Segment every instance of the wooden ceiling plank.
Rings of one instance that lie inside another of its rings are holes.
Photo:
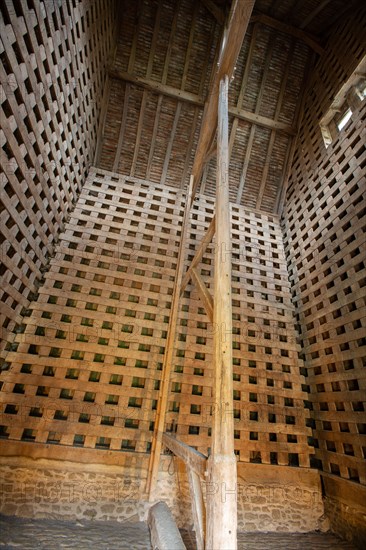
[[[164,185],[166,180],[170,159],[173,144],[178,124],[181,111],[182,104],[179,102],[176,109],[174,120],[170,135],[169,140],[166,151],[164,162],[161,179],[161,184]]]
[[[324,1],[320,2],[314,10],[312,10],[308,17],[303,20],[299,27],[302,30],[306,28],[314,18],[332,1],[330,0],[322,0]]]
[[[201,0],[202,3],[220,25],[224,25],[225,23],[225,12],[218,6],[217,6],[213,0]]]
[[[185,62],[182,78],[181,85],[181,89],[184,91],[185,87],[188,74],[191,51],[194,38],[196,24],[197,22],[199,3],[195,3],[192,19],[188,43],[186,51]]]
[[[159,125],[160,113],[162,104],[163,96],[159,95],[156,108],[155,115],[153,131],[151,140],[151,144],[147,166],[146,173],[146,180],[150,180],[151,167],[152,165],[154,154],[154,147],[156,140]]]
[[[236,107],[239,111],[241,109],[245,91],[248,80],[251,64],[256,38],[258,28],[258,24],[254,24],[247,58],[244,72],[242,80],[239,94]],[[229,141],[229,159],[230,159],[235,140],[237,130],[239,123],[239,117],[234,115],[234,119],[232,125]]]
[[[311,35],[307,33],[301,29],[287,24],[272,17],[268,16],[264,14],[256,13],[252,18],[251,22],[258,22],[264,25],[275,29],[286,34],[293,36],[298,39],[303,41],[305,43],[319,55],[323,55],[324,51],[323,47],[319,43],[316,37]]]
[[[162,6],[162,2],[159,2],[158,5],[155,20],[153,35],[149,57],[149,59],[146,74],[147,79],[151,76],[153,65],[156,47],[157,42],[159,34]]]
[[[147,99],[147,92],[148,91],[144,90],[140,109],[138,125],[134,150],[133,158],[131,167],[130,171],[130,175],[133,176],[135,175],[136,166],[139,153],[141,137],[142,133],[143,125],[143,121],[146,107]]]
[[[307,97],[309,90],[311,74],[311,69],[314,65],[315,59],[315,53],[311,51],[311,55],[309,55],[302,83],[302,90],[303,92],[300,100],[297,104],[297,109],[295,115],[297,129],[297,134],[292,139],[292,141],[288,151],[288,155],[285,162],[285,168],[283,174],[282,182],[279,188],[275,207],[274,211],[280,216],[281,216],[286,198],[286,194],[291,172],[293,160],[298,143],[301,122],[304,114],[305,98]]]
[[[237,203],[240,204],[242,199],[242,195],[244,190],[245,182],[250,160],[255,136],[256,126],[252,125],[250,132],[244,160],[243,167],[240,179],[237,195]],[[275,40],[271,40],[268,50],[266,53],[265,63],[264,65],[261,85],[256,99],[255,113],[253,114],[256,116],[260,116],[258,115],[261,105],[261,103],[270,66],[273,52],[275,44]]]
[[[175,36],[180,8],[182,0],[178,0],[177,4],[174,11],[174,16],[169,37],[168,46],[164,66],[162,78],[162,83],[165,84],[167,80],[169,68],[170,61],[174,38]]]
[[[281,85],[277,101],[276,109],[274,115],[274,119],[276,122],[281,112],[284,96],[286,91],[288,78],[293,57],[295,48],[294,45],[294,41],[292,38],[290,45],[285,66],[284,74],[281,79]],[[270,140],[267,151],[267,155],[257,199],[256,208],[260,209],[264,193],[266,186],[272,154],[276,136],[276,134],[272,129],[271,133]]]
[[[193,147],[198,117],[199,110],[194,106],[194,112],[193,117],[190,134],[187,146],[187,150],[185,160],[183,172],[181,182],[181,186],[182,190],[185,187],[189,171],[189,167],[191,158],[191,152]]]
[[[128,71],[129,73],[133,72],[133,70],[135,62],[137,46],[139,30],[140,16],[140,15],[142,11],[142,0],[138,1],[137,11],[136,9],[137,16],[135,22],[135,29],[133,35],[133,40],[132,42],[130,56],[129,55]]]
[[[130,88],[130,84],[126,83],[125,89],[125,93],[121,123],[116,151],[112,171],[117,173],[118,171],[119,162],[123,144],[125,131],[127,120],[128,106],[129,102]]]
[[[223,35],[220,54],[218,64],[208,95],[208,99],[205,106],[199,139],[192,171],[194,179],[193,197],[198,187],[202,174],[205,157],[216,132],[218,116],[218,104],[219,86],[221,78],[225,75],[231,78],[237,61],[254,5],[254,0],[234,0],[229,17],[228,23]]]

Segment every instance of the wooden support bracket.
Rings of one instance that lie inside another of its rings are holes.
[[[187,467],[197,474],[200,478],[205,479],[206,472],[207,466],[207,457],[195,449],[184,443],[180,441],[171,435],[165,432],[162,437],[163,444],[177,456],[183,460]]]
[[[209,291],[205,284],[200,275],[194,267],[191,271],[193,280],[196,286],[199,291],[201,299],[205,307],[208,316],[211,323],[213,322],[213,314],[214,304],[212,296]]]
[[[192,277],[192,271],[200,262],[208,246],[211,242],[215,232],[215,216],[213,216],[207,231],[197,250],[193,259],[191,262],[190,266],[183,278],[180,291],[181,295]]]

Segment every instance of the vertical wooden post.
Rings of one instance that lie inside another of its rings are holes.
[[[214,290],[214,408],[212,436],[212,450],[208,462],[209,482],[207,486],[207,549],[237,550],[237,504],[236,485],[237,481],[236,458],[234,453],[233,424],[232,346],[232,310],[231,287],[231,231],[228,178],[228,86],[229,80],[227,74],[220,80],[218,111],[217,160],[216,203],[216,236],[215,259]]]

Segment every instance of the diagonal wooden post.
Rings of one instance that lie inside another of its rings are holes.
[[[208,460],[207,509],[207,543],[206,548],[217,550],[237,550],[237,504],[236,485],[237,481],[236,458],[234,453],[233,422],[232,346],[232,310],[231,287],[231,232],[228,175],[228,88],[229,80],[226,74],[220,82],[218,109],[217,158],[216,202],[216,235],[215,258],[214,291],[214,395],[215,413],[213,417],[212,442],[212,451]]]
[[[180,292],[183,273],[186,246],[189,224],[190,205],[192,200],[193,176],[191,176],[187,194],[182,226],[175,282],[172,299],[171,314],[169,323],[167,339],[162,371],[162,384],[159,396],[152,446],[150,457],[146,487],[146,491],[151,501],[153,498],[153,493],[157,482],[163,434],[165,430],[165,421],[168,399],[171,370],[173,362],[174,348],[178,320]]]

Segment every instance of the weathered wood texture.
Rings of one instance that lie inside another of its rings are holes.
[[[314,464],[329,473],[357,482],[366,483],[366,428],[365,397],[366,393],[365,360],[366,309],[365,298],[365,280],[366,251],[365,240],[366,138],[365,124],[366,100],[354,113],[349,123],[326,150],[318,123],[330,107],[337,92],[350,76],[364,54],[366,10],[362,5],[353,15],[340,21],[329,40],[325,55],[319,62],[310,85],[311,93],[307,99],[298,148],[295,155],[282,221],[294,302],[297,314],[297,322],[301,325],[303,353],[308,377],[314,434],[315,456]]]
[[[2,436],[19,442],[21,455],[22,440],[61,445],[77,453],[79,445],[89,449],[110,449],[112,462],[119,463],[121,450],[150,451],[171,305],[185,195],[177,190],[93,169],[63,235],[37,300],[33,303],[12,351],[7,356],[9,370],[1,373]],[[308,465],[310,448],[306,439],[312,434],[305,424],[308,415],[303,405],[308,396],[303,389],[290,292],[278,218],[231,205],[233,273],[233,384],[234,410],[225,411],[234,417],[235,452],[241,461]],[[212,339],[215,328],[208,320],[196,289],[190,283],[181,298],[165,430],[175,432],[180,440],[206,454],[211,444],[212,415],[218,410],[212,396]],[[190,261],[211,221],[214,211],[214,200],[201,195],[193,206],[187,253]],[[212,282],[213,243],[208,249],[198,269],[207,286]]]
[[[1,33],[0,52],[2,64],[0,71],[1,133],[1,231],[2,235],[1,250],[1,349],[13,338],[12,332],[21,322],[21,311],[26,309],[39,284],[56,240],[83,184],[94,155],[96,143],[96,131],[106,73],[107,57],[115,38],[116,4],[105,0],[81,3],[57,2],[1,2]]]
[[[100,167],[182,189],[188,184],[196,152],[205,101],[209,101],[210,77],[218,59],[215,55],[221,40],[222,28],[206,9],[204,3],[191,0],[175,3],[170,0],[160,0],[156,2],[145,2],[138,8],[138,2],[126,2],[119,39],[116,60],[111,71],[111,90],[100,160]],[[303,42],[259,23],[250,23],[239,56],[229,94],[230,128],[234,127],[230,152],[230,200],[236,203],[239,184],[242,190],[238,202],[248,207],[273,213],[286,165],[287,151],[296,120],[296,109],[301,92],[304,71],[310,50]],[[204,193],[215,197],[216,173],[216,158],[211,158],[204,176]],[[243,154],[247,148],[250,139],[252,143],[247,159]],[[112,78],[121,75],[126,79]],[[258,32],[254,33],[255,24]]]

